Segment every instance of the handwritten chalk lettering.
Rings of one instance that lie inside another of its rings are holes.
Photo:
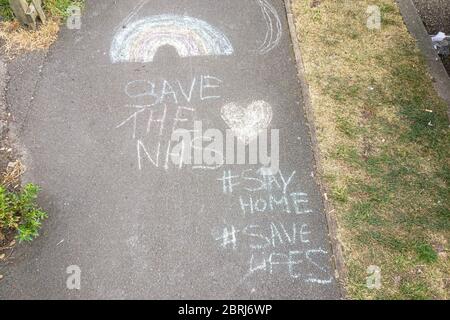
[[[164,80],[163,83],[163,87],[160,98],[159,103],[164,103],[167,96],[170,98],[171,96],[173,100],[171,101],[169,99],[169,102],[175,102],[173,103],[178,104],[178,100],[177,95],[174,90],[173,88],[167,80]]]
[[[169,121],[177,122],[177,116],[174,120],[168,118],[168,109],[169,109],[167,105],[137,105],[135,106],[127,106],[134,109],[133,113],[129,116],[123,121],[116,126],[116,130],[117,129],[124,127],[128,124],[132,126],[132,138],[135,139],[137,138],[142,139],[142,137],[150,135],[154,136],[155,134],[152,130],[156,128],[156,135],[161,136],[163,135],[163,132]],[[178,107],[174,109],[176,109],[178,114],[178,109],[184,107]]]
[[[327,257],[328,252],[324,250],[320,249],[314,249],[306,251],[306,258],[312,265],[316,267],[317,270],[322,271],[322,273],[328,274],[326,268],[322,265],[324,264],[317,260],[322,256]],[[313,273],[310,273],[308,279],[307,277],[306,282],[322,284],[330,284],[332,281],[332,277],[331,277],[324,279],[320,279],[313,277]],[[319,258],[316,259],[317,255]]]
[[[135,106],[135,107],[137,111],[133,112],[133,114],[131,115],[119,124],[116,127],[116,129],[120,128],[131,121],[133,128],[132,134],[132,138],[135,139],[136,138],[137,122],[138,115],[146,110],[146,107],[142,106]]]
[[[333,278],[329,274],[329,273],[319,258],[315,259],[318,254],[325,256],[328,254],[325,250],[318,249],[305,250],[307,251],[292,250],[285,252],[272,252],[267,254],[262,252],[256,252],[251,255],[249,263],[249,274],[260,273],[265,273],[271,275],[283,273],[288,274],[291,278],[304,280],[304,282],[322,285],[332,284]]]
[[[196,78],[194,77],[192,80],[188,93],[186,93],[184,88],[179,80],[177,80],[177,83],[181,93],[183,96],[186,102],[190,103],[192,98],[193,93],[196,82]],[[202,77],[201,77],[202,79],[204,78]]]
[[[259,172],[262,178],[263,182],[263,186],[262,190],[272,191],[273,190],[283,190],[285,194],[285,191],[287,185],[283,185],[283,189],[278,181],[278,180],[275,176],[271,174],[267,174],[263,171],[261,171]],[[279,174],[282,175],[282,173]],[[249,191],[251,190],[246,190]]]
[[[303,243],[310,243],[310,241],[311,240],[307,239],[307,236],[312,233],[307,229],[309,228],[307,224],[302,224],[300,228],[300,229],[299,233],[295,232],[294,233],[294,242],[295,242],[297,238],[296,238],[298,234],[300,237],[300,241]],[[298,231],[297,227],[295,231]]]
[[[139,170],[142,170],[142,164],[143,158],[149,161],[153,166],[158,167],[159,165],[160,153],[161,147],[161,143],[158,143],[153,156],[150,154],[148,150],[144,144],[141,140],[137,140],[137,150],[138,166]]]
[[[276,248],[286,245],[308,244],[311,241],[307,238],[311,231],[308,231],[308,225],[304,224],[294,223],[290,224],[290,228],[286,228],[286,224],[279,222],[272,222],[267,226],[256,225],[254,224],[243,229],[242,236],[247,238],[242,239],[242,243],[247,243],[250,248],[256,250],[265,249],[269,247]]]
[[[182,106],[171,107],[165,104],[154,106],[134,106],[135,111],[123,121],[116,126],[116,128],[121,128],[127,125],[132,128],[131,138],[135,141],[137,148],[138,167],[141,171],[145,159],[154,166],[158,168],[162,166],[167,169],[169,165],[169,159],[172,154],[171,136],[167,137],[165,133],[171,129],[172,133],[178,130],[181,126],[185,125],[189,126],[193,121],[195,109]]]
[[[187,111],[192,113],[192,117],[195,110],[193,108],[183,107],[178,107],[175,117],[173,121],[172,132],[172,134],[176,131],[179,126],[180,123],[184,123],[185,122],[190,121],[190,119],[183,116],[183,112]],[[169,167],[169,159],[173,160],[174,150],[172,150],[172,141],[173,143],[172,136],[171,136],[167,143],[167,147],[166,152],[164,167],[167,170]],[[179,169],[180,168],[182,168],[183,164],[181,161],[185,158],[184,153],[186,152],[185,149],[186,146],[183,143],[182,150],[183,154],[180,154],[180,159],[181,159],[179,163],[177,161]],[[177,151],[177,147],[175,151]],[[194,130],[196,130],[195,127]]]
[[[232,174],[231,170],[227,170],[225,171],[224,172],[222,178],[217,179],[218,181],[222,181],[222,183],[223,193],[228,194],[226,193],[231,193],[233,192],[233,188],[241,184],[238,182],[234,182],[234,180],[238,180],[240,177],[240,175],[232,175]]]
[[[240,191],[244,190],[250,192],[280,190],[283,194],[287,194],[289,186],[292,184],[296,171],[292,171],[289,176],[284,174],[279,169],[276,175],[261,169],[257,170],[251,169],[242,170],[240,174],[236,173],[233,174],[231,170],[228,170],[223,173],[222,177],[216,180],[222,182],[223,193],[228,194],[237,190]]]
[[[267,225],[255,224],[250,224],[241,229],[237,229],[234,225],[224,227],[220,235],[215,238],[219,243],[222,248],[236,250],[239,246],[243,248],[248,248],[252,250],[260,250],[270,248],[281,248],[286,246],[305,245],[310,243],[309,236],[311,233],[307,224],[303,223],[294,223],[288,224],[280,222],[271,222]]]
[[[236,235],[241,231],[237,230],[233,225],[229,227],[228,226],[224,228],[221,236],[216,238],[217,241],[220,241],[222,247],[226,249],[229,248],[235,250],[237,246],[237,239]]]
[[[289,254],[279,253],[271,253],[268,260],[269,272],[272,276],[277,270],[277,268],[281,270],[286,266],[288,266],[288,270],[291,277],[295,278],[299,278],[301,276],[295,272],[295,266],[301,264],[303,261],[297,257],[303,253],[299,251],[289,251]]]
[[[249,247],[252,249],[263,249],[268,247],[271,243],[270,239],[265,236],[261,233],[261,227],[258,225],[249,225],[244,228],[242,233],[250,239]]]
[[[129,98],[150,97],[156,99],[152,102],[156,104],[159,100],[160,96],[155,93],[155,85],[154,83],[147,80],[135,80],[126,84],[125,89],[125,93]]]
[[[198,81],[197,77],[193,77],[187,84],[178,79],[171,81],[164,79],[158,82],[146,80],[135,80],[126,84],[125,88],[125,92],[128,97],[132,99],[144,98],[149,99],[145,102],[153,105],[157,104],[168,103],[177,105],[180,104],[190,104],[196,96],[198,101],[221,99],[220,88],[223,81],[217,77],[209,75],[200,75]]]
[[[162,115],[154,117],[155,110],[150,110],[149,115],[147,122],[146,134],[147,133],[148,135],[151,131],[152,127],[152,125],[156,123],[159,127],[159,136],[162,136],[164,131],[164,127],[166,119],[167,113],[167,105],[164,105],[164,107]]]
[[[255,197],[251,195],[243,196],[244,195],[239,196],[239,202],[243,215],[251,215],[261,213],[273,213],[277,212],[288,213],[294,213],[298,215],[305,214],[310,214],[314,212],[307,207],[309,201],[307,193],[296,192],[288,195],[282,194],[278,196],[271,193],[265,196]],[[232,187],[232,185],[228,185],[228,187]]]
[[[219,78],[207,75],[200,75],[198,80],[195,76],[190,83],[183,85],[180,80],[171,81],[162,79],[158,83],[146,80],[137,80],[129,82],[125,88],[126,95],[140,103],[145,99],[148,104],[126,106],[135,110],[116,126],[117,130],[127,125],[132,128],[131,136],[136,144],[139,170],[141,170],[146,160],[155,167],[162,167],[168,171],[171,162],[176,168],[181,169],[187,165],[192,165],[192,169],[204,169],[215,170],[225,165],[225,159],[233,159],[237,155],[237,164],[246,164],[248,146],[250,163],[262,165],[265,169],[261,171],[261,190],[266,185],[269,190],[274,184],[286,192],[287,185],[292,177],[287,178],[287,183],[284,176],[280,176],[280,183],[274,176],[278,173],[279,156],[278,152],[279,136],[278,130],[274,129],[270,131],[271,155],[267,154],[268,138],[266,129],[259,131],[256,139],[249,146],[242,143],[231,129],[226,131],[226,138],[227,144],[224,152],[224,138],[221,130],[215,129],[209,129],[203,132],[202,121],[194,121],[195,109],[184,105],[183,103],[189,104],[195,97],[196,92],[198,92],[197,102],[207,100],[220,98],[218,90],[222,82]],[[256,113],[267,104],[261,101],[254,104],[255,109],[252,113]],[[238,153],[234,151],[235,139],[238,143]],[[266,206],[263,200],[256,204]],[[233,141],[232,146],[227,145],[229,141]],[[239,153],[239,146],[244,148]]]
[[[149,163],[156,167],[162,166],[167,170],[169,166],[169,159],[173,154],[171,150],[171,140],[166,141],[160,138],[159,138],[156,144],[150,143],[145,144],[142,139],[137,139],[137,150],[138,166],[139,170],[142,170],[142,165],[144,160],[148,160]],[[161,121],[158,131],[162,134],[164,123]],[[149,124],[150,121],[155,122],[159,122],[159,120],[150,120],[152,118],[149,118]],[[179,118],[174,120],[174,122],[182,122]],[[161,155],[162,150],[165,150],[165,154]],[[164,147],[165,144],[168,147]]]
[[[212,95],[212,89],[216,89],[220,87],[220,84],[223,82],[219,78],[211,76],[202,76],[201,79],[200,92],[200,96],[201,100],[218,99],[221,97],[217,95]]]
[[[305,193],[291,193],[290,196],[292,200],[294,207],[294,209],[296,214],[309,214],[313,212],[312,210],[305,208],[305,207],[308,202],[308,200],[304,198],[307,196]]]

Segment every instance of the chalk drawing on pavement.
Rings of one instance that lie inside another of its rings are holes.
[[[126,27],[131,20],[136,16],[143,7],[145,5],[150,1],[148,0],[141,0],[132,10],[122,21],[117,27],[116,26],[115,33],[116,33],[121,29]]]
[[[273,113],[271,105],[264,101],[260,100],[258,101],[254,101],[245,108],[233,102],[222,107],[221,111],[221,115],[226,124],[232,129],[235,135],[243,142],[247,144],[257,137],[259,132],[262,130],[267,129],[271,122]]]
[[[141,63],[152,62],[155,55],[159,48],[163,46],[170,46],[174,47],[180,57],[209,56],[213,56],[232,55],[234,51],[231,43],[227,37],[221,31],[204,21],[187,16],[171,15],[157,15],[142,19],[132,23],[117,31],[113,39],[110,51],[110,58],[112,63],[127,62],[139,62]]]
[[[247,255],[247,272],[241,281],[245,281],[255,275],[275,277],[285,275],[293,279],[314,285],[329,285],[333,283],[333,276],[328,264],[329,258],[329,252],[323,249],[314,236],[316,231],[311,225],[311,215],[315,214],[310,207],[308,194],[302,191],[296,171],[279,170],[274,176],[265,170],[255,169],[233,170],[224,170],[223,176],[217,179],[225,195],[234,200],[230,211],[234,215],[236,223],[224,220],[221,226],[213,228],[211,234],[217,245],[225,252],[232,254]]]
[[[279,43],[281,39],[282,35],[282,28],[281,21],[275,8],[266,0],[257,0],[259,6],[260,6],[267,28],[264,40],[258,50],[260,54],[265,54],[269,52],[275,48]]]
[[[196,75],[187,81],[179,79],[168,80],[164,79],[155,80],[142,79],[130,81],[124,87],[124,94],[131,99],[130,104],[126,105],[127,115],[118,122],[115,127],[122,130],[128,128],[128,133],[135,148],[138,161],[138,169],[142,170],[144,166],[149,164],[154,167],[166,170],[173,167],[181,170],[188,166],[194,169],[214,170],[222,166],[224,157],[220,148],[216,149],[210,146],[214,141],[213,136],[202,128],[197,119],[196,110],[200,103],[213,102],[221,99],[221,88],[222,80],[212,75]],[[201,158],[199,162],[193,163],[192,155],[201,153]],[[214,161],[206,161],[211,153]],[[139,102],[146,102],[144,105]],[[189,137],[184,136],[185,132]]]

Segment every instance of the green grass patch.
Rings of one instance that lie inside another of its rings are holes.
[[[70,14],[68,10],[70,6],[76,6],[83,10],[84,6],[84,0],[43,0],[43,8],[47,15],[51,17],[64,18],[68,17]],[[14,15],[9,5],[9,0],[0,0],[0,14],[6,22],[14,19]]]
[[[70,14],[69,10],[68,10],[70,6],[75,6],[81,9],[85,8],[84,7],[84,0],[46,0],[44,6],[45,10],[52,16],[67,18]]]
[[[31,184],[27,184],[21,191],[17,192],[9,191],[0,185],[0,232],[3,231],[3,232],[12,230],[17,232],[17,238],[20,242],[25,241],[31,241],[39,235],[39,230],[41,227],[42,221],[47,218],[47,214],[38,207],[36,200],[39,189],[36,185]]]
[[[397,6],[394,0],[377,0],[345,1],[320,0],[318,6],[310,7],[309,1],[295,0],[294,5],[298,32],[307,78],[311,91],[325,181],[339,226],[339,236],[345,248],[344,257],[347,268],[346,287],[350,297],[358,299],[410,299],[450,298],[446,282],[450,277],[450,262],[447,255],[438,253],[435,248],[443,248],[443,252],[450,252],[450,132],[446,106],[436,95],[423,58],[405,27]],[[370,30],[366,27],[367,15],[366,11],[369,5],[378,5],[382,16],[381,30]],[[379,266],[382,274],[382,288],[370,290],[366,286],[367,268],[371,265]]]
[[[438,258],[437,254],[432,247],[432,246],[427,243],[419,243],[417,244],[416,245],[415,250],[418,256],[418,258],[421,262],[430,263],[436,262]]]
[[[422,281],[417,281],[411,280],[409,281],[403,281],[400,285],[400,293],[402,294],[397,297],[400,299],[404,299],[423,300],[427,300],[432,298],[432,296],[429,291],[429,289],[426,282]]]
[[[9,0],[0,0],[0,16],[6,21],[12,20],[14,16],[12,11],[9,5]]]

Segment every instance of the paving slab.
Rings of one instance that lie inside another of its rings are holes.
[[[39,299],[336,299],[340,298],[322,199],[314,174],[314,162],[309,129],[304,114],[294,55],[283,1],[186,0],[122,1],[95,0],[87,2],[80,29],[63,28],[58,40],[38,65],[25,57],[9,66],[11,79],[8,96],[11,111],[16,115],[16,132],[23,145],[28,169],[25,179],[42,186],[40,205],[50,213],[39,238],[30,245],[20,245],[0,287],[0,299]],[[260,164],[191,165],[170,160],[172,132],[180,127],[192,131],[199,120],[205,129],[218,129],[224,133],[232,127],[245,141],[258,129],[279,130],[279,171],[262,169]],[[26,76],[28,65],[36,77]]]

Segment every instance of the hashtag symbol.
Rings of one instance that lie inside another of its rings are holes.
[[[226,249],[227,249],[230,245],[233,250],[236,249],[236,244],[237,240],[236,235],[239,231],[234,228],[236,227],[232,226],[230,228],[226,227],[223,230],[222,236],[221,236],[215,239],[218,241],[222,241],[221,246]]]
[[[239,183],[233,183],[233,179],[236,179],[240,177],[238,176],[234,176],[231,174],[231,170],[227,170],[229,171],[224,171],[223,177],[216,180],[221,181],[222,181],[223,188],[223,192],[226,194],[227,193],[232,193],[233,191],[233,187],[239,185]]]

